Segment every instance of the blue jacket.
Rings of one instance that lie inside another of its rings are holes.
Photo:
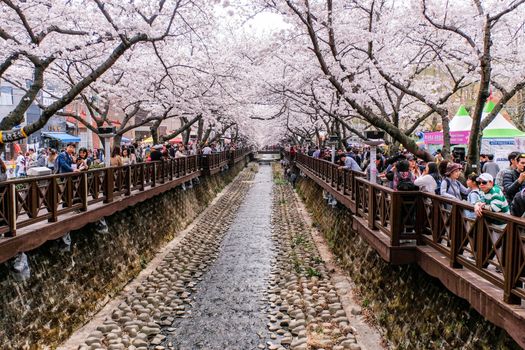
[[[64,151],[59,154],[57,158],[57,167],[58,165],[57,173],[66,173],[73,172],[73,170],[71,166],[73,162],[72,158],[68,153]]]

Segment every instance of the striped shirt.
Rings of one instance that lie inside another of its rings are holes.
[[[500,188],[496,185],[495,185],[486,193],[481,192],[481,196],[480,201],[490,206],[490,210],[494,212],[508,213],[510,212],[509,205],[507,201]]]

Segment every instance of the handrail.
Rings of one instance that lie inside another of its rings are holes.
[[[0,183],[0,233],[7,237],[15,237],[17,229],[28,226],[41,221],[56,222],[60,215],[73,211],[87,211],[89,206],[99,202],[110,203],[118,196],[131,196],[135,190],[141,192],[147,189],[194,174],[200,171],[206,172],[207,167],[219,167],[230,161],[237,162],[240,157],[247,155],[250,151],[246,148],[241,150],[218,152],[207,156],[197,155],[159,161],[139,163],[117,167],[107,167],[76,172],[24,178],[5,181]],[[211,164],[203,162],[204,157],[211,159]]]
[[[428,245],[448,258],[450,266],[454,268],[467,268],[503,290],[503,300],[509,304],[521,304],[525,297],[525,219],[504,214],[484,211],[482,217],[473,216],[474,206],[466,202],[429,193],[421,192],[398,191],[369,181],[363,177],[364,173],[338,169],[336,164],[297,153],[294,160],[325,183],[331,186],[332,191],[344,196],[355,205],[354,215],[364,220],[369,230],[379,230],[388,236],[392,247],[404,245],[407,240],[411,245]],[[290,154],[285,152],[286,156],[290,159]]]

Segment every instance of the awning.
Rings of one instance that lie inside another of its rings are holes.
[[[59,141],[63,143],[75,142],[79,142],[82,140],[77,136],[72,135],[62,132],[43,132],[42,135],[43,137],[52,138]]]
[[[170,145],[171,144],[182,143],[183,141],[181,137],[176,137],[169,140]]]

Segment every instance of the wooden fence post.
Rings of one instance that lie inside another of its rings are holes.
[[[515,286],[518,276],[519,270],[519,260],[521,244],[519,234],[517,231],[515,223],[511,221],[507,223],[507,227],[505,228],[507,237],[506,236],[503,255],[504,254],[503,260],[505,265],[503,266],[504,284],[504,303],[521,305],[521,298],[513,294],[512,295],[512,290]]]
[[[80,185],[80,189],[79,193],[81,197],[81,201],[82,205],[80,209],[82,211],[87,211],[88,205],[88,197],[89,193],[88,186],[88,175],[85,171],[81,173]]]
[[[114,170],[111,166],[105,169],[104,195],[104,203],[109,203],[113,201],[114,193],[114,184],[115,180],[114,175]]]

